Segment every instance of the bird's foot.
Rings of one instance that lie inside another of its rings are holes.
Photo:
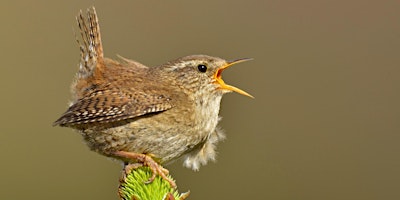
[[[157,174],[163,178],[165,180],[170,183],[171,187],[176,188],[176,186],[175,182],[171,179],[166,176],[169,174],[169,171],[156,162],[150,155],[143,154],[131,152],[122,151],[118,151],[114,153],[115,155],[121,157],[135,160],[138,163],[130,163],[124,166],[124,180],[128,174],[134,169],[136,169],[142,166],[148,166],[152,172],[152,176],[150,177],[148,181],[144,182],[147,184],[153,182],[156,177]]]

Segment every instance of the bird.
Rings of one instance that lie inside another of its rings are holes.
[[[56,126],[69,127],[79,132],[90,149],[103,155],[125,162],[125,174],[139,166],[148,166],[152,172],[152,177],[147,182],[151,183],[158,174],[176,188],[175,182],[167,177],[169,171],[161,166],[182,158],[184,166],[196,171],[203,165],[215,160],[217,143],[225,138],[225,134],[218,125],[221,98],[225,93],[234,92],[250,97],[254,97],[248,93],[236,87],[226,84],[222,79],[222,72],[235,64],[251,60],[246,58],[228,61],[221,58],[204,55],[195,55],[185,56],[154,67],[149,67],[136,61],[119,56],[119,60],[110,59],[104,56],[98,17],[94,7],[89,7],[86,12],[86,17],[81,10],[76,18],[79,32],[76,36],[80,52],[79,69],[71,87],[72,99],[66,112],[52,124]]]

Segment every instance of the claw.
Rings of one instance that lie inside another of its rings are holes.
[[[169,174],[169,171],[156,162],[151,156],[144,154],[136,153],[132,152],[118,151],[114,153],[117,156],[135,160],[138,162],[136,163],[130,163],[126,165],[125,164],[124,172],[125,170],[124,179],[128,176],[126,175],[130,173],[132,169],[135,169],[142,166],[148,166],[151,170],[153,174],[152,175],[149,180],[145,182],[145,184],[149,184],[149,183],[153,182],[156,176],[157,175],[161,176],[164,180],[168,181],[172,188],[176,188],[176,186],[175,182],[171,179],[166,176]]]

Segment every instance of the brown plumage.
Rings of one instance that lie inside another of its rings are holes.
[[[77,39],[81,52],[79,69],[72,87],[72,101],[68,110],[53,124],[74,128],[80,132],[91,149],[104,155],[117,158],[130,163],[140,162],[151,167],[154,173],[153,177],[158,174],[165,178],[166,171],[156,163],[167,163],[183,156],[185,166],[197,170],[209,161],[215,159],[215,145],[225,136],[217,127],[220,102],[223,94],[232,91],[249,96],[246,92],[232,86],[225,84],[221,78],[221,72],[233,64],[249,60],[244,59],[228,62],[220,58],[203,55],[186,56],[156,67],[148,67],[138,62],[120,57],[122,61],[115,61],[104,57],[98,20],[95,9],[87,9],[87,18],[80,12],[77,19],[81,39]]]

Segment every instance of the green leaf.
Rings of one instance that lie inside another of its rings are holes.
[[[128,200],[133,200],[131,199],[140,200],[163,200],[167,195],[172,194],[176,200],[180,199],[181,197],[185,198],[184,197],[189,194],[182,194],[182,196],[178,193],[177,189],[172,188],[168,181],[163,179],[157,175],[154,181],[150,183],[146,183],[152,175],[152,172],[149,167],[139,167],[139,168],[132,170],[127,176],[125,180],[121,181],[119,188],[119,192],[121,199]],[[167,176],[172,179],[170,175]]]

